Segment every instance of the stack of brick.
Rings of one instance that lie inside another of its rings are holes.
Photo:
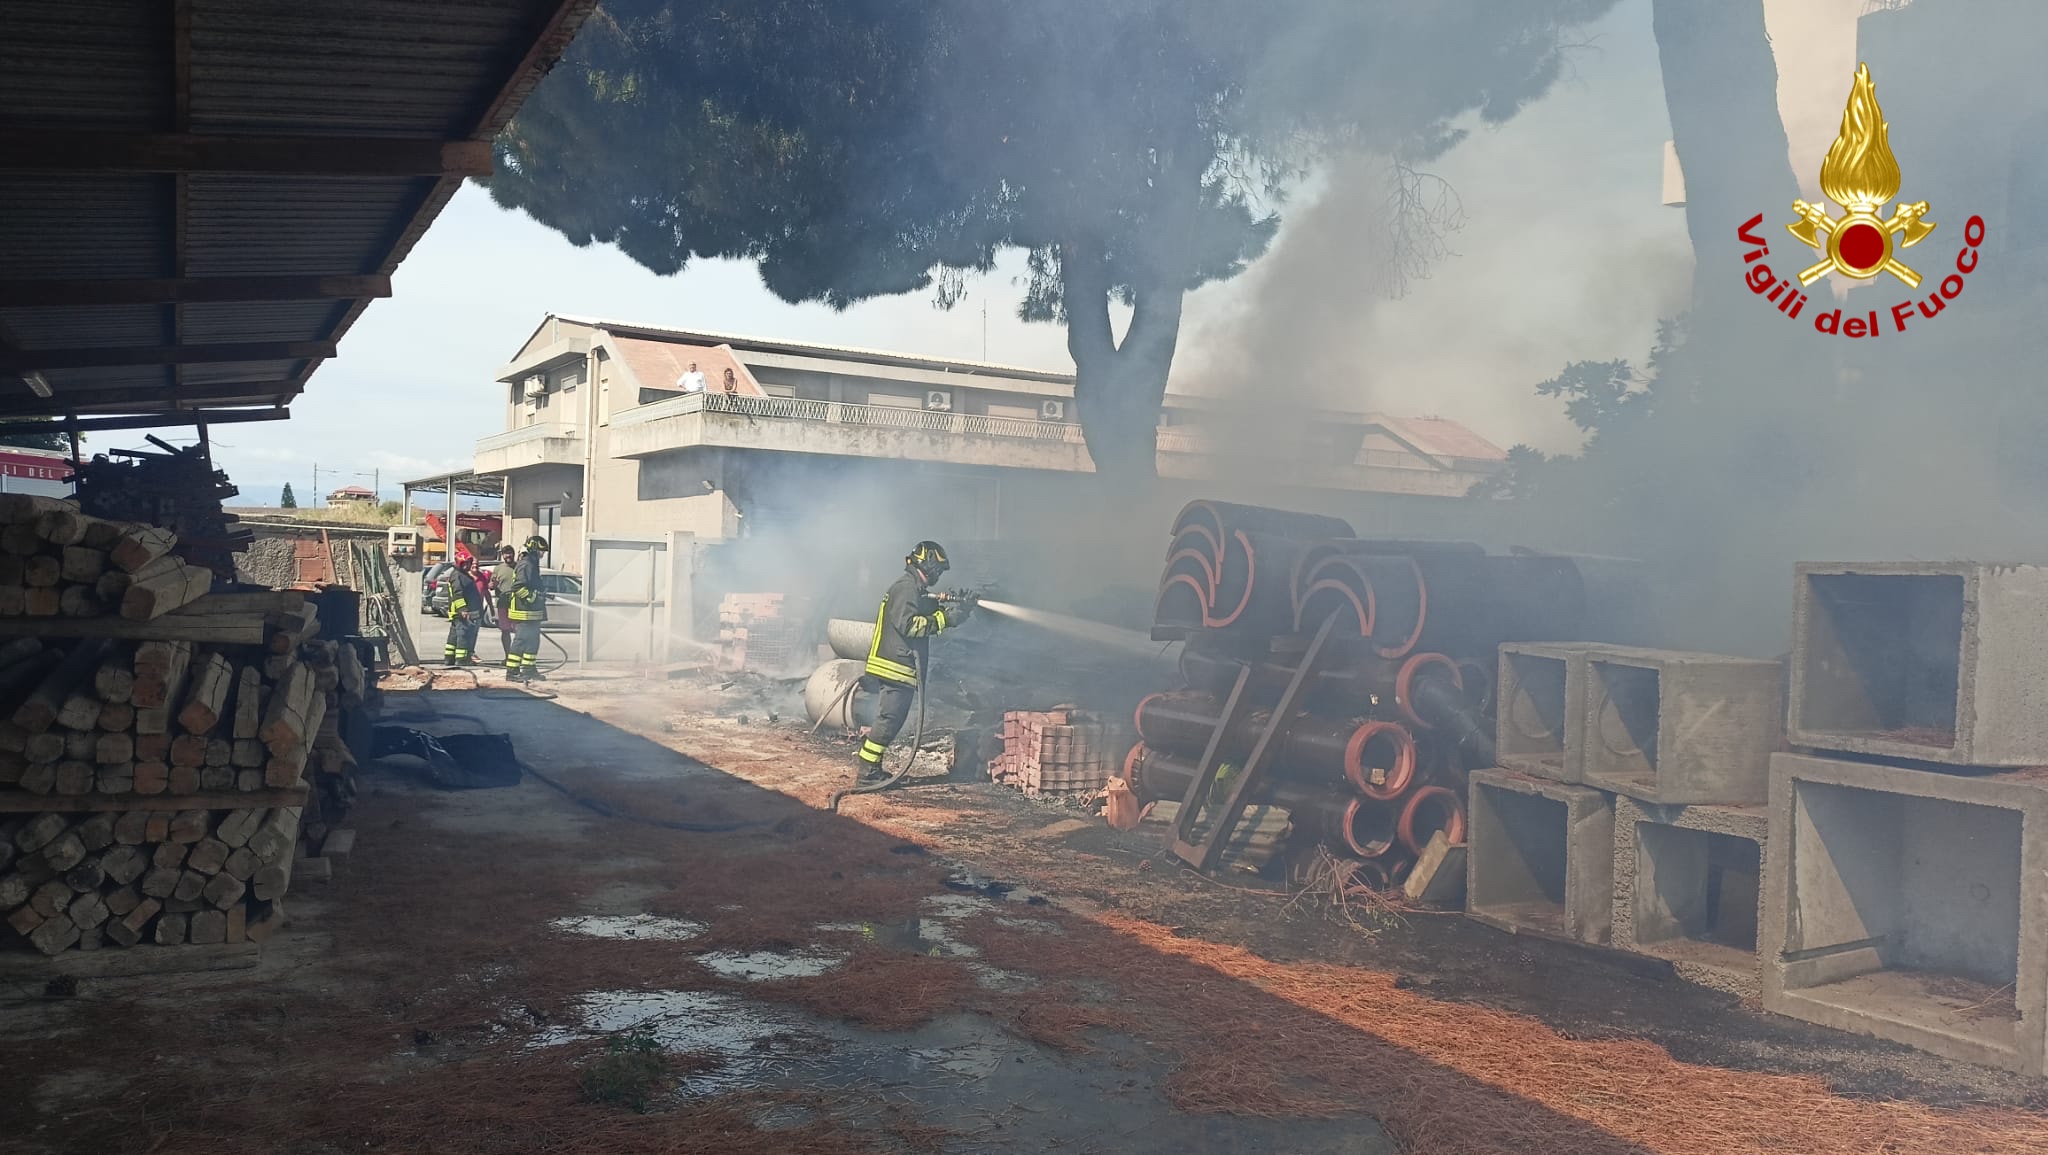
[[[991,780],[1023,790],[1029,796],[1084,793],[1104,788],[1115,767],[1110,753],[1116,741],[1099,718],[1084,711],[1064,708],[1050,711],[1009,711],[1003,717],[1003,752],[990,762]]]
[[[721,600],[719,614],[719,641],[717,669],[731,674],[746,671],[781,675],[812,656],[803,604],[780,593],[730,594]]]

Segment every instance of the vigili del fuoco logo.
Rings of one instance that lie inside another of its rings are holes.
[[[1879,211],[1898,196],[1902,178],[1867,64],[1857,70],[1838,135],[1821,165],[1820,184],[1826,197],[1845,212],[1837,218],[1828,207],[1795,200],[1792,209],[1800,218],[1786,225],[1787,231],[1821,258],[1792,277],[1779,276],[1764,261],[1771,253],[1766,237],[1756,231],[1765,219],[1759,212],[1738,229],[1738,239],[1753,248],[1744,255],[1746,285],[1789,318],[1799,318],[1810,299],[1802,290],[1831,272],[1857,282],[1888,275],[1914,291],[1922,285],[1922,275],[1903,261],[1899,252],[1917,245],[1937,229],[1926,200],[1896,203],[1888,220]],[[1953,268],[1924,299],[1910,298],[1890,308],[1892,332],[1905,332],[1910,317],[1935,318],[1962,292],[1965,277],[1976,269],[1986,227],[1982,217],[1972,215],[1964,225],[1963,244]],[[1854,338],[1879,337],[1884,329],[1876,310],[1845,318],[1840,308],[1816,313],[1812,323],[1817,332]]]

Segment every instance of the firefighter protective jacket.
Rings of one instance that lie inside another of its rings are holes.
[[[450,587],[449,618],[453,620],[461,618],[467,613],[483,614],[483,598],[477,583],[471,575],[458,566],[450,571]]]
[[[926,664],[929,638],[950,625],[946,611],[911,572],[907,572],[887,590],[879,610],[866,664],[866,672],[885,681],[912,686],[918,685],[920,669]]]
[[[512,621],[547,621],[545,590],[541,587],[540,556],[537,552],[529,551],[521,556],[517,568],[517,575],[512,587],[508,616]]]

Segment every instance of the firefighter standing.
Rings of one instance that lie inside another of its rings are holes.
[[[514,625],[513,644],[506,658],[507,678],[513,681],[546,680],[536,667],[536,656],[539,645],[541,624],[547,620],[546,595],[541,583],[541,562],[549,547],[547,539],[535,534],[526,540],[524,553],[520,556],[512,585],[507,615]]]
[[[474,575],[475,559],[464,552],[450,571],[449,633],[444,648],[444,663],[449,666],[468,665],[474,662],[474,648],[479,632],[483,609],[483,597]]]
[[[950,567],[944,549],[930,540],[920,542],[906,558],[906,572],[887,590],[879,610],[865,667],[867,689],[879,692],[876,719],[857,752],[861,783],[882,779],[881,763],[887,746],[905,726],[919,685],[920,672],[928,665],[929,637],[963,622],[971,611],[970,602],[942,604],[929,589]]]

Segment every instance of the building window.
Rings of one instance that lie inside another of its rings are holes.
[[[870,391],[867,395],[867,404],[874,406],[915,409],[925,409],[925,398],[922,393],[912,394],[905,394],[876,391]]]
[[[992,403],[987,404],[987,415],[991,418],[1031,421],[1039,420],[1040,412],[1037,405],[1023,405]]]
[[[561,503],[537,504],[535,512],[536,533],[547,539],[552,547],[557,544],[561,519]]]

